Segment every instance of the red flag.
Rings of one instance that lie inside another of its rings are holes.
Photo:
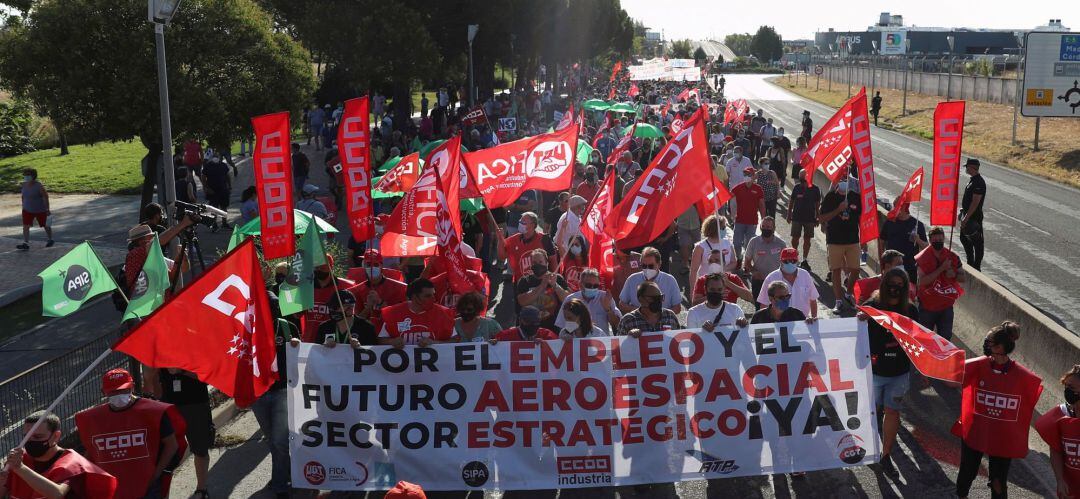
[[[277,380],[279,373],[276,357],[274,324],[264,281],[254,243],[249,239],[239,245],[118,341],[112,349],[129,354],[147,366],[159,368],[178,368],[196,373],[200,379],[234,398],[240,407],[249,406]]]
[[[605,220],[605,231],[620,243],[621,247],[634,247],[644,245],[658,237],[674,219],[696,201],[709,194],[712,190],[710,160],[707,144],[703,110],[699,109],[691,117],[682,131],[665,145],[612,212]]]
[[[610,113],[606,113],[604,121],[597,130],[591,145],[596,149],[598,141],[602,138],[605,131],[611,127],[611,117]]]
[[[407,155],[404,157],[379,180],[374,189],[385,193],[398,192],[408,192],[420,177],[422,167],[418,152]]]
[[[617,61],[613,66],[611,76],[609,82],[614,83],[618,74],[622,68],[622,61]]]
[[[944,338],[927,329],[907,316],[866,306],[858,306],[859,309],[892,334],[905,351],[914,366],[926,376],[947,381],[959,383],[963,380],[965,357],[965,352]]]
[[[354,241],[365,241],[374,237],[374,215],[371,191],[371,174],[369,98],[365,96],[345,101],[337,138],[342,167],[342,175],[346,197],[346,211]]]
[[[671,107],[671,103],[670,102],[666,102],[660,111],[660,116],[663,117],[667,116],[668,113]]]
[[[609,91],[608,97],[607,98],[608,100],[612,100],[616,97],[617,93],[616,92],[616,86],[612,85]]]
[[[956,221],[958,201],[957,197],[965,111],[965,101],[939,102],[935,110],[934,123],[933,163],[930,209],[930,225],[953,226]]]
[[[672,137],[676,136],[685,126],[685,122],[679,118],[675,118],[671,123],[669,127],[669,136]]]
[[[636,121],[632,127],[630,132],[621,137],[615,148],[614,147],[606,159],[606,163],[611,164],[615,163],[624,152],[628,151],[632,140],[634,139],[634,134],[636,131]]]
[[[801,164],[811,185],[814,172],[823,167],[831,182],[835,183],[841,176],[847,175],[849,163],[854,153],[851,143],[851,135],[850,131],[853,105],[855,101],[865,101],[865,87],[858,94],[848,101],[814,134],[809,143]]]
[[[575,117],[574,112],[574,107],[572,103],[571,103],[566,111],[563,115],[559,122],[554,128],[555,131],[560,131],[570,126],[573,122]]]
[[[676,97],[677,101],[681,102],[685,102],[688,101],[690,94],[690,89],[688,88],[684,88]]]
[[[526,190],[558,191],[565,190],[570,186],[573,175],[579,128],[572,126],[560,131],[535,136],[507,143],[494,147],[464,154],[464,159],[469,176],[475,180],[477,188],[487,207],[496,208],[512,205]]]
[[[460,160],[460,136],[456,136],[438,146],[429,154],[426,166],[414,186],[403,196],[386,222],[386,231],[409,236],[437,236],[436,194],[438,190],[438,179],[443,176],[466,181],[468,177],[462,178],[453,174],[456,169],[450,166],[462,164]],[[454,208],[451,212],[451,219],[456,230],[460,233],[460,210]],[[446,199],[450,206],[458,207],[459,198]],[[462,186],[459,182],[459,188],[454,190],[454,194],[459,194]]]
[[[614,240],[606,234],[604,224],[605,220],[612,210],[613,206],[616,174],[609,170],[605,179],[604,183],[590,201],[584,212],[580,228],[583,238],[589,246],[589,262],[590,266],[597,269],[606,287],[610,288],[614,273]]]
[[[921,200],[921,194],[923,183],[924,169],[921,167],[913,173],[902,192],[897,198],[892,208],[887,215],[887,220],[895,220],[903,207],[915,201]]]
[[[461,122],[463,126],[470,126],[481,123],[487,123],[488,121],[486,114],[482,105],[477,105],[466,113],[462,118]]]
[[[256,138],[253,160],[255,179],[259,201],[261,235],[264,257],[270,259],[292,256],[295,252],[292,173],[289,112],[281,112],[251,118]]]
[[[729,101],[725,107],[723,124],[726,126],[727,124],[737,120],[746,113],[749,109],[748,103],[743,99]]]
[[[437,175],[436,181],[435,204],[438,253],[445,261],[450,288],[456,293],[463,294],[473,289],[467,273],[467,266],[464,255],[461,250],[460,239],[460,227],[455,227],[452,219],[454,214],[459,214],[458,203],[460,185],[454,175]],[[449,204],[452,199],[454,204]]]
[[[628,91],[628,96],[632,99],[636,97],[636,96],[640,94],[640,90],[636,83],[632,83]]]
[[[876,201],[876,178],[873,166],[873,157],[870,133],[870,124],[867,111],[866,98],[853,102],[852,109],[851,135],[850,142],[855,152],[861,201],[860,228],[860,242],[864,244],[877,240],[879,235],[878,217]],[[859,93],[865,95],[865,88]]]
[[[692,89],[687,92],[687,99],[689,100],[690,97],[692,97],[700,103],[700,94],[699,89],[695,88]]]
[[[397,233],[387,232],[382,237],[380,246],[383,257],[402,257],[435,255],[437,248],[437,238],[433,236],[409,236]]]
[[[699,216],[702,221],[708,216],[717,212],[722,205],[729,201],[732,195],[725,185],[713,175],[711,187],[711,192],[696,202],[695,207]]]

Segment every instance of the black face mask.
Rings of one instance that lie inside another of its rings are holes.
[[[942,241],[934,241],[936,242],[931,242],[930,245],[936,250],[940,250],[944,248],[944,242]]]
[[[546,274],[548,270],[548,266],[544,264],[534,264],[530,267],[532,272],[536,277],[540,277]]]
[[[468,311],[464,311],[460,312],[460,316],[463,321],[467,322],[472,320],[477,317],[478,313],[475,311],[472,310]]]
[[[774,234],[775,230],[773,229],[761,229],[761,233],[762,237],[767,238],[771,238]]]
[[[345,316],[341,310],[334,309],[329,312],[329,316],[332,321],[338,321],[343,320]]]
[[[710,292],[712,291],[706,293],[706,300],[708,304],[712,306],[716,306],[720,304],[723,300],[724,292]]]
[[[898,298],[902,297],[903,290],[903,286],[890,285],[885,286],[885,290],[888,296],[894,298]]]
[[[283,274],[276,274],[275,276],[275,280],[276,284],[280,285],[284,283],[287,277]]]
[[[1064,387],[1064,398],[1069,405],[1073,405],[1080,400],[1080,394],[1070,389],[1069,387]]]
[[[650,311],[654,313],[660,313],[662,310],[662,305],[663,305],[661,301],[657,299],[653,299],[648,303],[647,308]]]
[[[322,281],[328,278],[330,274],[329,272],[325,271],[314,271],[314,276],[317,282],[318,281]]]
[[[539,327],[538,325],[520,325],[519,328],[521,332],[524,337],[531,337],[535,336]]]
[[[38,440],[28,440],[24,446],[24,448],[27,454],[34,458],[38,458],[44,456],[52,447],[47,440],[42,441]]]

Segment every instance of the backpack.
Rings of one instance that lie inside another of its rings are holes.
[[[117,311],[122,312],[127,311],[128,302],[125,298],[129,291],[126,285],[126,280],[123,266],[120,267],[115,276],[115,281],[118,289],[113,290],[110,297],[113,304]]]

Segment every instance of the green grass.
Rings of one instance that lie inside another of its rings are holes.
[[[140,191],[142,183],[141,161],[147,150],[137,141],[113,143],[99,143],[95,145],[80,145],[70,146],[70,155],[60,156],[58,148],[41,150],[22,155],[0,159],[0,192],[17,192],[24,168],[37,168],[39,179],[50,193],[136,194]]]

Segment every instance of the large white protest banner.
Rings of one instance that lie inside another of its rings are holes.
[[[638,339],[618,337],[541,342],[465,343],[417,347],[331,348],[310,344],[288,349],[288,395],[293,486],[329,490],[370,490],[390,488],[398,480],[414,481],[429,490],[499,489],[544,489],[635,484],[819,470],[875,462],[879,456],[866,325],[853,319],[832,319],[809,325],[802,323],[765,324],[708,333],[686,330],[647,334]]]

